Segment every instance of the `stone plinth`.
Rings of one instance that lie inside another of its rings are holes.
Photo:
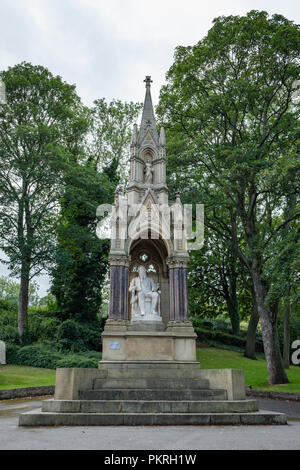
[[[134,323],[128,324],[126,330],[117,330],[113,322],[106,326],[102,336],[102,356],[104,361],[128,361],[135,360],[158,361],[196,361],[196,335],[191,325],[187,322],[182,324],[177,321],[177,327],[171,328],[164,331],[147,331],[144,324],[139,326],[138,330],[134,330]]]
[[[19,425],[26,426],[50,426],[133,425],[226,425],[261,424],[287,424],[286,416],[279,413],[259,413],[257,400],[230,399],[228,395],[237,396],[244,384],[242,371],[207,371],[201,371],[199,363],[191,361],[138,361],[101,361],[98,369],[57,369],[55,400],[43,401],[42,409],[20,414]],[[224,389],[220,388],[223,380]]]

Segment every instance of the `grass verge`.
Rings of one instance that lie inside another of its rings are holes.
[[[233,351],[219,348],[197,348],[197,359],[200,363],[202,369],[221,369],[225,368],[238,369],[244,369],[245,381],[246,385],[250,385],[255,389],[280,391],[285,392],[300,393],[300,367],[292,366],[286,372],[291,383],[272,386],[268,384],[267,368],[265,359],[263,359],[260,354],[257,360],[253,360],[245,358],[242,352]]]
[[[53,385],[55,384],[55,370],[40,368],[24,366],[12,365],[0,365],[0,389],[8,389],[28,387],[33,387]]]

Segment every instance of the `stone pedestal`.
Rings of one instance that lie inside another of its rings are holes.
[[[149,330],[149,326],[144,324],[137,325],[129,322],[118,330],[118,322],[110,321],[102,335],[102,353],[103,361],[140,361],[162,361],[196,361],[196,335],[190,322],[174,322],[175,324],[171,322],[166,331]],[[158,325],[152,325],[152,327],[158,327]]]

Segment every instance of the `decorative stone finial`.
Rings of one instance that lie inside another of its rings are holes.
[[[151,81],[151,76],[146,76],[145,80],[143,81],[146,83],[146,87],[151,87],[151,83],[153,83],[152,79]]]
[[[138,134],[137,124],[134,124],[132,137],[131,144],[133,146],[137,144]]]
[[[176,194],[176,203],[181,204],[180,193],[180,192],[178,189],[175,194]]]
[[[159,141],[160,146],[165,146],[166,144],[166,139],[165,132],[163,124],[161,125]]]

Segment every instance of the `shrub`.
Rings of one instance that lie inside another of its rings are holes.
[[[16,344],[20,341],[19,340],[18,328],[10,325],[5,325],[7,326],[0,326],[0,339],[5,342],[7,342],[11,344]]]
[[[100,361],[102,356],[102,354],[100,352],[96,351],[88,351],[84,352],[80,355],[85,357],[97,359],[97,361]]]
[[[75,321],[71,320],[65,320],[59,327],[57,331],[57,342],[58,348],[64,351],[69,351],[78,352],[82,350],[86,350],[84,342],[81,338],[81,334],[80,327]]]
[[[101,339],[101,335],[102,331],[101,324],[98,320],[92,320],[94,321],[84,322],[78,323],[80,334],[80,339],[84,341],[84,344],[87,350],[100,351]]]
[[[85,357],[78,355],[69,355],[64,358],[59,360],[57,363],[57,367],[60,368],[97,368],[98,366],[98,359],[90,357]]]
[[[0,339],[6,342],[16,344],[19,342],[19,338],[17,326],[18,307],[16,302],[0,299]]]
[[[17,354],[21,347],[14,344],[7,343],[6,346],[6,360],[7,364],[18,364],[18,358]]]
[[[11,364],[54,369],[59,368],[97,368],[99,360],[101,359],[101,353],[94,351],[88,351],[82,354],[66,354],[50,348],[49,345],[41,344],[37,344],[23,347],[11,344],[6,344],[7,363]]]
[[[44,341],[48,340],[49,341],[56,339],[57,330],[61,322],[55,315],[55,312],[49,311],[46,307],[40,306],[38,307],[30,307],[28,314],[28,332],[31,342]]]
[[[37,344],[35,345],[25,346],[19,349],[16,354],[16,364],[44,368],[55,369],[57,362],[62,358],[61,354],[55,351],[47,349],[44,345]]]
[[[58,327],[56,336],[57,340],[57,344],[60,349],[64,351],[68,351],[77,352],[89,350],[100,350],[101,340],[101,324],[99,320],[96,319],[88,322],[81,322],[73,320],[66,320]]]

